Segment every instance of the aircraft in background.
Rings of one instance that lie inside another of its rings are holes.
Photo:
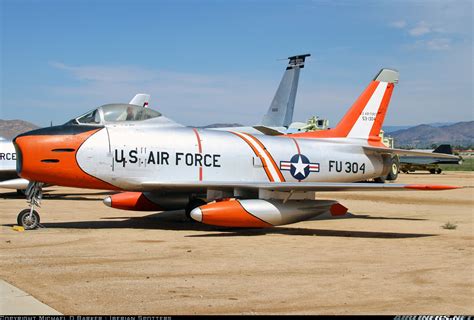
[[[0,138],[0,188],[16,189],[19,194],[26,188],[29,182],[25,179],[19,178],[16,169],[16,152],[12,141]]]
[[[12,141],[4,139],[0,137],[0,188],[17,190],[17,194],[23,194],[29,183],[29,181],[18,176],[16,168],[16,159],[17,155]],[[136,94],[129,103],[129,104],[143,107],[147,107],[150,99],[150,95],[146,94]]]
[[[390,169],[390,160],[393,155],[408,156],[428,156],[422,152],[387,148],[381,143],[379,134],[394,86],[398,82],[399,72],[389,69],[382,69],[363,92],[336,127],[330,130],[299,133],[278,136],[256,135],[232,130],[222,131],[183,127],[154,110],[126,104],[105,105],[72,120],[63,125],[35,130],[17,136],[14,141],[18,156],[18,171],[20,176],[31,181],[26,192],[30,208],[20,211],[17,222],[27,229],[37,228],[41,218],[35,209],[40,203],[43,183],[72,187],[126,191],[104,198],[104,204],[115,208],[140,211],[154,211],[184,209],[192,219],[207,224],[230,227],[267,227],[297,222],[328,212],[335,216],[345,214],[348,209],[334,200],[315,200],[314,192],[333,191],[444,190],[458,188],[444,185],[353,183],[385,175]]]
[[[303,54],[299,55],[288,57],[289,61],[273,99],[269,107],[260,124],[252,126],[209,128],[212,130],[226,131],[231,130],[254,134],[277,135],[285,134],[292,123],[295,103],[299,80],[300,71],[304,66],[306,58],[312,56],[309,54]]]
[[[443,144],[432,150],[416,150],[418,151],[427,153],[431,157],[419,157],[415,156],[405,157],[400,157],[400,171],[405,172],[403,173],[413,172],[417,170],[428,171],[432,174],[440,174],[443,170],[438,166],[441,164],[462,164],[462,159],[460,156],[454,155],[451,145],[447,144]],[[442,157],[438,157],[438,154],[442,154]],[[446,155],[451,155],[451,157],[447,158]]]

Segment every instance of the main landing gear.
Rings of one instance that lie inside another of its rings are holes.
[[[35,207],[40,207],[42,196],[42,191],[43,183],[37,182],[30,182],[26,190],[26,195],[28,204],[30,208],[25,209],[20,212],[17,217],[17,221],[18,225],[22,226],[26,230],[30,230],[38,228],[40,225],[40,217],[38,213],[35,209]]]

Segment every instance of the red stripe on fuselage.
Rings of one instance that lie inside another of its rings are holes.
[[[198,144],[198,151],[201,155],[202,153],[202,146],[200,136],[196,128],[193,128],[193,130],[196,136]],[[203,168],[201,165],[199,168],[199,181],[202,181],[203,179]]]

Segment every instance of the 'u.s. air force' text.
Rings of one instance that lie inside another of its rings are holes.
[[[199,167],[221,167],[220,163],[219,163],[221,155],[219,154],[195,153],[175,152],[171,153],[164,151],[147,150],[147,148],[137,148],[132,150],[126,151],[122,149],[116,149],[115,148],[113,162],[126,167],[128,164],[142,166],[158,165],[167,166],[172,165],[179,166],[181,165]]]

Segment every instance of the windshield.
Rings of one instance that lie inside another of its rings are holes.
[[[122,105],[112,104],[110,105],[105,105],[101,107],[103,112],[105,122],[131,121],[140,121],[158,117],[162,115],[158,112],[151,109],[133,105]]]
[[[160,117],[161,113],[151,109],[129,104],[107,104],[109,105],[104,105],[77,118],[68,122],[69,123],[87,124],[92,125],[97,124],[101,124],[109,122],[143,121],[148,119]]]
[[[100,121],[100,116],[98,110],[99,109],[96,109],[78,118],[77,119],[78,122],[84,124],[98,124],[102,121]]]

